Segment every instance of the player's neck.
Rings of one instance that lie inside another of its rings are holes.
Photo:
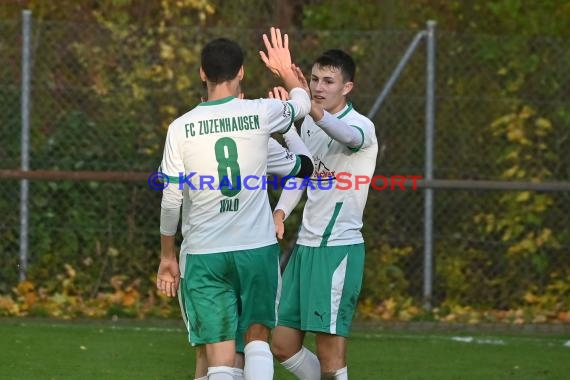
[[[345,98],[343,101],[337,104],[332,107],[331,107],[326,111],[333,115],[339,112],[345,108],[347,104],[347,100]]]
[[[239,81],[235,80],[230,81],[226,81],[221,83],[216,84],[212,83],[208,83],[208,101],[213,101],[226,98],[230,96],[238,97],[240,90]]]

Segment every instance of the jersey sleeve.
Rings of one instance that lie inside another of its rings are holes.
[[[362,135],[362,145],[358,147],[350,148],[353,151],[357,151],[368,147],[377,143],[375,128],[374,124],[368,119],[363,118],[363,119],[356,123],[351,124],[352,127],[357,129]]]
[[[282,176],[292,176],[296,175],[300,168],[301,162],[300,158],[295,154],[291,152],[274,139],[270,137],[268,144],[268,151],[267,172],[270,174]]]
[[[288,217],[298,204],[305,190],[302,186],[303,179],[297,178],[290,178],[285,185],[281,193],[277,204],[274,210],[282,210],[285,215],[285,219]]]
[[[264,127],[269,129],[270,133],[277,132],[282,134],[287,132],[292,126],[294,121],[306,116],[309,112],[311,107],[311,101],[309,96],[306,91],[300,88],[293,88],[290,93],[290,100],[286,101],[282,101],[277,99],[262,99],[264,105],[266,119],[264,125]]]
[[[364,142],[364,134],[361,128],[349,124],[344,120],[339,119],[324,110],[324,114],[321,120],[315,122],[328,136],[351,149],[360,149]]]
[[[296,128],[290,128],[288,132],[282,135],[287,146],[290,150],[298,155],[304,155],[312,160],[312,156],[310,152],[302,140],[298,133]]]
[[[180,146],[177,142],[176,135],[174,125],[171,125],[168,130],[161,165],[162,176],[167,176],[168,179],[165,183],[165,187],[163,191],[161,206],[163,208],[170,209],[179,208],[182,202],[182,190],[179,185],[179,180],[185,173],[184,164],[182,158],[182,154]]]
[[[375,143],[375,131],[374,124],[368,119],[362,116],[358,117],[349,117],[345,119],[339,119],[325,111],[323,118],[316,123],[323,131],[333,139],[347,146],[351,151],[356,152]]]

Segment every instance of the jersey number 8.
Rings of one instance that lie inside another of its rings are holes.
[[[234,197],[240,192],[240,188],[238,180],[241,178],[240,169],[237,159],[238,159],[238,153],[236,144],[234,140],[227,137],[223,137],[216,141],[215,146],[215,154],[218,165],[217,169],[220,183],[220,190],[223,195],[229,197]]]

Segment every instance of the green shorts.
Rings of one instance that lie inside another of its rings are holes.
[[[179,304],[183,321],[188,333],[190,339],[190,323],[189,323],[185,306],[185,302],[181,290],[184,286],[184,278],[181,278],[181,282],[177,292],[178,296]],[[245,337],[243,333],[236,333],[235,343],[236,347],[236,352],[240,353],[244,353],[245,341]],[[194,342],[190,344],[194,347],[197,346]],[[238,301],[238,312],[240,309]],[[188,340],[191,342],[191,339]]]
[[[193,345],[213,343],[241,338],[251,324],[261,324],[271,328],[275,327],[280,282],[279,265],[279,244],[254,249],[220,253],[187,255],[184,277],[180,284],[180,301],[184,319],[189,330],[189,340]],[[237,339],[239,344],[243,346],[243,339]],[[236,347],[238,351],[244,347]]]
[[[312,247],[297,245],[294,250],[283,274],[281,295],[278,313],[278,325],[294,328],[304,331],[319,332],[348,337],[360,293],[363,276],[365,251],[363,243],[354,245],[323,247]]]

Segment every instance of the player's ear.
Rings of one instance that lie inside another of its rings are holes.
[[[206,82],[207,81],[207,77],[202,67],[200,67],[199,72],[200,77],[203,82]]]
[[[243,65],[242,65],[239,70],[237,76],[240,81],[243,79],[244,75],[244,69]]]
[[[344,87],[342,93],[343,96],[346,96],[353,88],[354,83],[350,81],[344,84]]]

